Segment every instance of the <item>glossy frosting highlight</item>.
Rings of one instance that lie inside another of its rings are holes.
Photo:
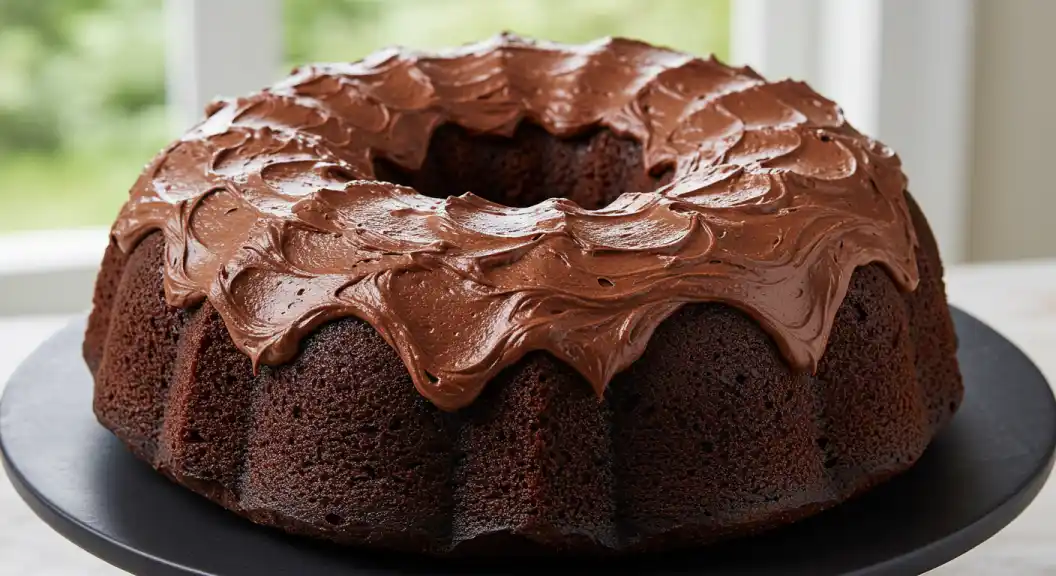
[[[166,238],[165,293],[171,306],[189,306],[207,299],[223,317],[235,344],[258,364],[280,364],[297,354],[301,340],[322,323],[351,314],[372,324],[400,355],[420,392],[442,409],[455,410],[470,403],[492,377],[531,350],[547,350],[579,371],[601,395],[612,377],[640,357],[657,325],[685,303],[715,301],[735,306],[759,321],[795,369],[815,369],[855,267],[881,262],[903,290],[917,284],[916,241],[904,195],[906,181],[895,153],[847,125],[838,107],[797,81],[767,82],[755,72],[620,38],[574,47],[501,35],[485,42],[429,55],[393,48],[356,63],[308,66],[263,92],[209,106],[208,117],[156,157],[142,173],[112,231],[124,251],[159,228]],[[672,181],[656,191],[629,190],[610,205],[593,211],[559,198],[521,209],[501,206],[470,193],[438,200],[374,178],[374,158],[383,157],[411,171],[422,165],[433,129],[450,122],[474,132],[511,136],[521,121],[533,122],[558,138],[600,127],[640,142],[647,170],[674,169]]]

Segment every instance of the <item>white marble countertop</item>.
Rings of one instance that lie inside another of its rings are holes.
[[[950,301],[981,319],[1002,333],[1028,354],[1052,383],[1056,382],[1056,282],[1056,260],[953,267],[946,273]],[[1055,480],[1048,484],[1030,507],[1003,531],[967,554],[928,574],[932,576],[1056,575],[1056,484]],[[45,576],[95,576],[125,574],[69,543],[39,520],[18,497],[0,470],[0,575]],[[34,316],[21,318],[0,318],[0,389],[18,363],[40,343],[69,320],[67,316]]]

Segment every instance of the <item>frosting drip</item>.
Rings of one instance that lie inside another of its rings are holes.
[[[298,352],[300,340],[324,322],[351,314],[370,323],[403,359],[418,390],[443,410],[468,405],[492,377],[531,350],[546,350],[575,368],[601,395],[611,378],[641,356],[656,326],[685,303],[713,301],[733,305],[757,319],[795,369],[815,370],[855,267],[879,261],[904,291],[917,284],[916,241],[904,195],[906,181],[895,153],[847,125],[837,106],[796,81],[768,83],[754,72],[620,38],[574,47],[501,35],[482,43],[428,55],[395,48],[354,63],[307,66],[268,90],[210,106],[207,118],[159,154],[143,171],[111,232],[126,251],[148,233],[160,229],[166,238],[165,294],[172,306],[189,306],[207,299],[221,314],[236,345],[258,365],[284,363]],[[374,178],[374,158],[384,158],[410,171],[422,166],[433,129],[450,122],[473,132],[510,136],[522,121],[533,122],[558,138],[599,127],[639,141],[647,170],[674,169],[670,183],[652,192],[629,190],[603,209],[587,210],[565,199],[551,199],[523,209],[503,206],[470,193],[440,199]]]

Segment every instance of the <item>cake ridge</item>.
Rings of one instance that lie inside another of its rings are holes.
[[[166,237],[165,289],[171,305],[186,305],[208,299],[222,315],[236,345],[258,365],[282,363],[296,355],[300,338],[326,321],[349,314],[368,321],[398,351],[420,392],[444,410],[464,408],[497,372],[533,350],[546,350],[573,366],[602,394],[609,380],[639,357],[657,325],[685,303],[711,301],[735,305],[758,320],[795,368],[814,370],[855,267],[879,261],[905,291],[916,287],[916,238],[904,199],[905,180],[895,154],[849,127],[838,108],[799,82],[766,83],[752,71],[624,40],[558,48],[502,36],[441,59],[398,49],[347,67],[354,75],[310,66],[260,94],[211,106],[209,117],[156,157],[137,182],[112,232],[125,251],[151,230],[161,229]],[[372,160],[377,153],[411,169],[423,162],[429,137],[438,126],[450,122],[480,132],[508,135],[524,121],[534,122],[559,138],[596,125],[639,138],[648,169],[670,162],[675,169],[674,181],[655,191],[640,191],[597,211],[553,199],[527,209],[482,204],[474,194],[438,200],[390,183],[374,181]],[[440,82],[443,73],[484,83],[483,91]],[[497,53],[502,64],[473,75],[472,65]],[[535,95],[517,93],[520,77],[540,88]]]

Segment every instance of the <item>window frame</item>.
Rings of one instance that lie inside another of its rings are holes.
[[[927,216],[947,264],[966,261],[969,243],[969,215],[976,0],[731,0],[731,60],[736,64],[748,64],[770,79],[789,77],[807,81],[821,93],[840,104],[851,124],[897,151],[909,179],[909,188]]]

